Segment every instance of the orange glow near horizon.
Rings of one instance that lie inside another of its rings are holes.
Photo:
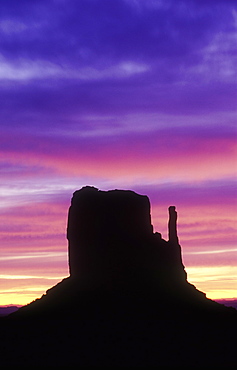
[[[207,298],[214,299],[237,299],[236,285],[237,275],[237,270],[236,266],[226,265],[228,266],[198,266],[185,268],[188,275],[188,281],[192,284],[198,289],[206,294]]]
[[[31,301],[41,297],[46,291],[48,289],[55,285],[68,275],[65,268],[65,275],[59,276],[39,276],[31,275],[33,276],[23,275],[0,275],[0,279],[1,283],[0,288],[0,293],[1,305],[8,305],[12,304],[19,305],[24,305],[30,303]],[[208,299],[237,299],[236,288],[237,270],[235,266],[196,266],[194,267],[187,267],[186,271],[188,275],[188,280],[191,284],[195,285],[197,289],[205,293]]]

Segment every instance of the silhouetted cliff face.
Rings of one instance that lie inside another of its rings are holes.
[[[128,243],[133,244],[137,241],[144,239],[152,233],[152,227],[150,217],[150,207],[149,200],[146,196],[142,196],[130,191],[122,191],[116,190],[105,192],[92,187],[85,187],[80,190],[75,192],[72,199],[72,204],[69,210],[68,227],[67,233],[69,242],[69,263],[71,276],[75,277],[81,276],[89,270],[91,274],[95,269],[100,276],[104,269],[108,274],[109,265],[121,261],[123,255],[125,260],[129,258],[131,251],[128,247],[125,252],[123,246]]]
[[[150,212],[150,203],[148,197],[124,190],[101,191],[93,187],[85,187],[74,193],[69,211],[67,235],[69,242],[69,264],[71,277],[77,278],[80,286],[89,289],[98,287],[102,288],[131,287],[138,290],[143,287],[164,284],[167,279],[167,284],[186,279],[181,256],[181,251],[178,241],[176,225],[177,215],[174,207],[169,208],[169,242],[164,241],[159,233],[153,233]]]

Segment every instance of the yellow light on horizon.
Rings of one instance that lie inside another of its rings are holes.
[[[188,281],[192,284],[199,290],[205,293],[208,298],[213,299],[230,299],[237,298],[237,290],[236,286],[237,276],[237,266],[225,265],[221,266],[196,266],[185,268],[188,275]]]
[[[192,284],[194,284],[197,289],[205,293],[207,297],[214,300],[217,299],[237,299],[237,291],[236,287],[237,275],[237,266],[193,266],[186,268],[188,276],[188,281]],[[25,305],[40,297],[47,292],[45,291],[55,284],[55,280],[59,281],[63,278],[57,277],[43,277],[40,280],[38,275],[35,279],[26,280],[30,277],[25,275],[22,279],[28,283],[23,285],[17,284],[19,276],[4,276],[10,282],[11,280],[13,285],[0,291],[0,305],[8,305],[12,304],[17,305]],[[51,284],[48,283],[52,279]]]

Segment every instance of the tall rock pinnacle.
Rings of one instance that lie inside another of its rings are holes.
[[[173,243],[179,244],[177,232],[177,213],[174,206],[170,206],[169,209],[169,221],[168,225],[169,241]]]

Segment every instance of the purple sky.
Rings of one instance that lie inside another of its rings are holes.
[[[235,184],[236,164],[236,70],[237,10],[236,1],[226,0],[52,0],[32,1],[2,0],[0,22],[0,204],[0,244],[3,254],[0,293],[5,303],[25,303],[41,294],[58,279],[67,275],[67,243],[65,239],[65,225],[72,192],[84,185],[93,185],[103,189],[128,188],[150,196],[154,227],[166,236],[167,207],[172,204],[177,205],[180,218],[179,228],[184,259],[190,279],[212,298],[229,298],[237,296],[235,285],[237,277],[235,212],[236,188]]]

